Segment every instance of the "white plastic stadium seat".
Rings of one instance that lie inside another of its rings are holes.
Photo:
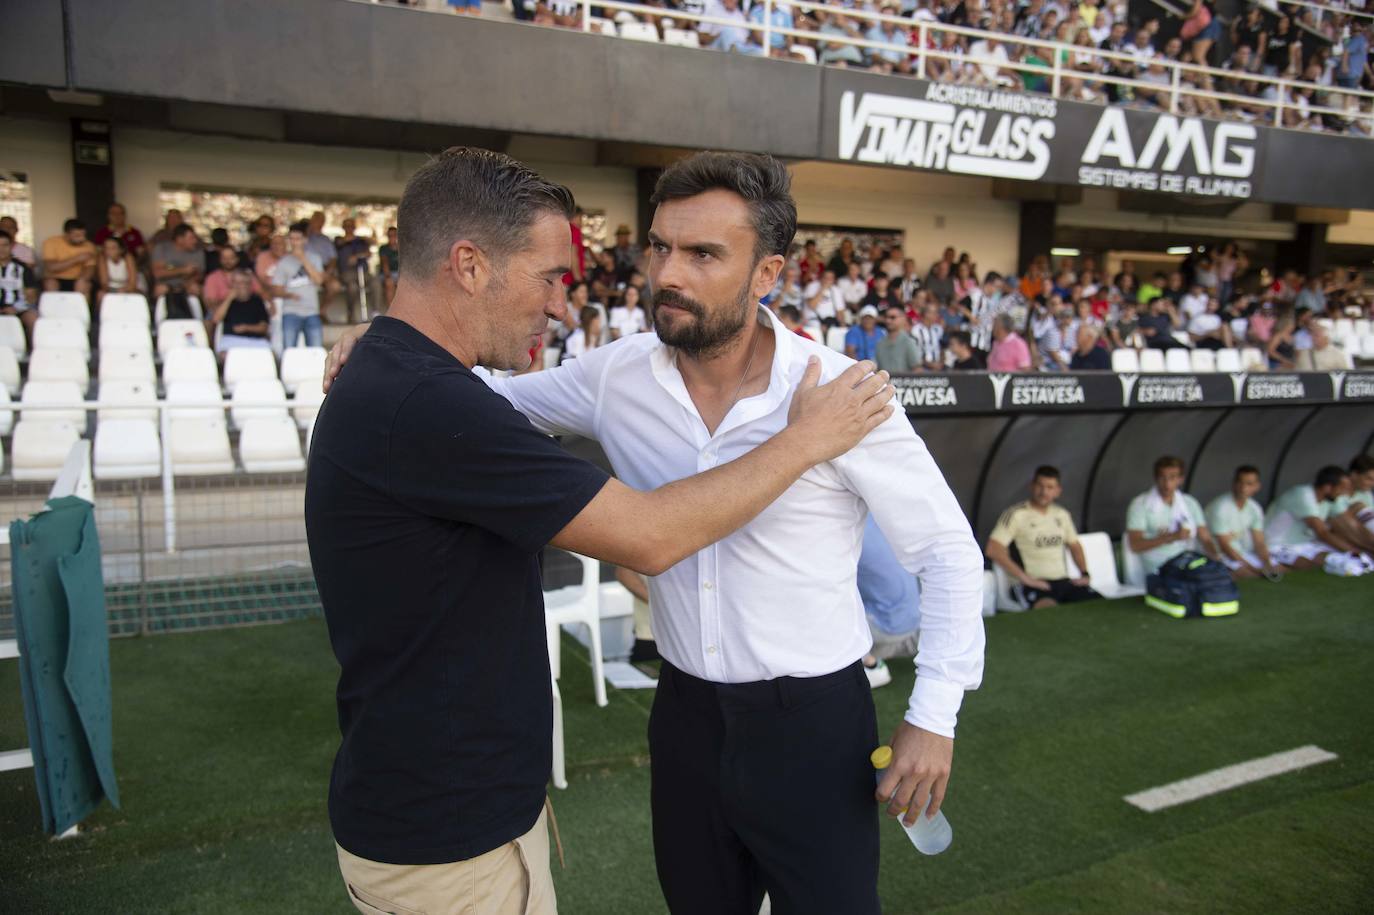
[[[42,293],[39,300],[39,317],[71,318],[80,321],[84,327],[89,328],[91,320],[89,304],[81,293],[51,291]]]
[[[309,429],[313,427],[313,423],[324,400],[324,395],[319,385],[307,386],[299,388],[291,402],[293,416],[301,429]]]
[[[673,46],[700,48],[700,40],[697,32],[689,30],[674,28],[665,28],[663,34],[663,43]]]
[[[183,419],[173,418],[170,424],[170,454],[174,474],[182,475],[210,475],[232,473],[235,467],[232,457],[226,424],[222,419],[209,419],[205,418]]]
[[[138,323],[147,328],[150,324],[151,317],[147,301],[143,295],[138,293],[109,293],[102,299],[99,311],[101,322],[115,322]]]
[[[1171,348],[1165,353],[1166,371],[1170,373],[1187,373],[1193,370],[1189,350],[1180,348]]]
[[[1331,331],[1331,338],[1333,343],[1344,348],[1351,339],[1358,339],[1355,334],[1354,321],[1349,318],[1337,318],[1334,322]]]
[[[110,349],[139,349],[151,353],[153,349],[153,341],[146,324],[133,321],[122,321],[107,319],[101,321],[98,342],[99,349],[103,352]]]
[[[168,320],[165,297],[159,297],[154,308],[153,323],[160,328]],[[204,309],[198,297],[194,296],[188,296],[187,304],[192,317],[199,322],[204,320]]]
[[[298,429],[294,421],[284,416],[252,418],[243,426],[239,441],[239,452],[244,469],[249,473],[285,473],[305,470],[305,461],[302,455]]]
[[[546,346],[542,351],[543,363],[544,369],[550,369],[556,367],[559,363],[562,353],[562,349],[558,347],[550,347]]]
[[[219,367],[214,352],[208,348],[196,347],[182,347],[168,351],[163,362],[162,377],[165,386],[181,381],[191,381],[206,382],[218,385],[219,379]]]
[[[81,437],[76,426],[68,422],[45,420],[23,419],[16,425],[12,442],[12,453],[11,474],[15,481],[55,481],[61,472],[71,448]]]
[[[1268,372],[1268,361],[1260,349],[1248,346],[1241,351],[1241,360],[1243,372]]]
[[[655,43],[659,42],[659,36],[656,27],[650,24],[635,21],[631,22],[627,21],[619,24],[619,34],[621,38]]]
[[[28,377],[30,381],[65,381],[74,383],[83,391],[89,386],[89,372],[86,355],[79,350],[69,349],[42,349],[34,351],[29,362]]]
[[[87,326],[75,318],[41,317],[35,322],[33,333],[34,350],[63,348],[73,349],[88,355],[90,350]]]
[[[1354,319],[1353,326],[1354,331],[1353,336],[1363,338],[1368,336],[1374,333],[1374,321],[1366,318]]]
[[[990,570],[984,570],[982,617],[989,617],[996,616],[997,582],[995,574]]]
[[[277,380],[277,367],[272,351],[263,349],[230,349],[226,355],[223,379],[226,390],[232,394],[240,382],[247,380]]]
[[[99,358],[99,379],[102,384],[110,381],[125,380],[155,382],[157,377],[152,354],[150,350],[119,348],[102,349]]]
[[[21,377],[18,359],[13,350],[6,346],[0,345],[0,387],[7,391],[10,396],[18,395],[21,385]]]
[[[1136,350],[1128,348],[1114,350],[1111,355],[1112,371],[1119,373],[1138,373],[1140,369],[1140,359],[1139,354]]]
[[[825,339],[826,345],[833,350],[843,353],[845,350],[845,338],[847,333],[847,329],[839,326],[833,326],[827,331]]]
[[[96,430],[94,444],[93,473],[97,479],[130,479],[158,476],[162,473],[162,454],[156,421],[148,419],[112,419],[101,421]]]
[[[1191,359],[1191,371],[1199,373],[1216,371],[1216,354],[1214,350],[1200,348],[1190,351]]]
[[[1363,358],[1368,359],[1374,359],[1374,335],[1367,335],[1361,338],[1361,343],[1360,350]]]
[[[572,553],[581,562],[583,574],[580,583],[544,593],[547,626],[550,630],[550,655],[555,677],[559,676],[561,664],[557,647],[557,629],[565,624],[578,624],[586,626],[589,632],[590,656],[596,705],[603,707],[607,705],[603,667],[600,625],[600,561]]]
[[[1139,555],[1131,549],[1129,539],[1129,531],[1123,533],[1121,544],[1122,570],[1125,585],[1140,589],[1142,594],[1146,585],[1146,575],[1143,562]]]
[[[589,20],[589,29],[591,33],[605,35],[614,37],[616,33],[615,23],[612,20],[599,17],[591,17]]]
[[[11,407],[12,399],[7,388],[0,386],[0,436],[9,435],[12,430],[16,415]]]
[[[992,563],[992,568],[996,585],[996,596],[995,607],[998,612],[1021,612],[1029,608],[1013,596],[1011,589],[1012,581],[1011,576],[996,563]]]
[[[327,355],[327,351],[322,347],[290,347],[283,352],[280,369],[280,379],[287,392],[294,393],[303,384],[319,387],[323,378]]]
[[[1146,373],[1164,373],[1165,369],[1165,360],[1163,352],[1159,350],[1147,348],[1139,352],[1140,370]]]
[[[273,378],[247,380],[241,381],[233,391],[231,412],[233,423],[236,427],[242,429],[249,420],[259,418],[274,418],[287,415],[287,398],[281,382]],[[241,404],[260,404],[265,403],[279,403],[280,407],[266,406],[241,406]]]
[[[14,315],[0,315],[0,346],[10,349],[21,362],[26,358],[28,351],[28,343],[21,319]]]
[[[809,46],[797,44],[789,47],[789,53],[797,57],[801,58],[804,63],[817,64],[817,58],[815,50]]]
[[[21,397],[21,404],[71,405],[74,409],[44,410],[37,409],[22,411],[21,420],[65,422],[84,430],[86,423],[86,411],[80,407],[84,402],[82,388],[72,381],[31,381],[25,385]]]
[[[184,319],[159,322],[157,329],[157,353],[164,359],[172,349],[186,347],[208,347],[209,343],[203,323],[197,320]]]
[[[110,407],[101,407],[97,413],[98,422],[103,424],[111,420],[147,420],[156,422],[158,418],[156,386],[154,382],[122,379],[101,382],[99,390],[99,399],[102,403],[135,404],[140,406]]]
[[[1225,348],[1215,351],[1215,371],[1231,373],[1241,371],[1241,359],[1239,350],[1232,348]]]
[[[181,419],[203,419],[217,421],[223,423],[225,419],[223,394],[215,381],[194,381],[185,380],[173,382],[167,386],[166,401],[173,406],[170,417],[173,421]]]
[[[1110,599],[1138,596],[1144,593],[1143,588],[1122,584],[1119,579],[1116,560],[1110,537],[1106,532],[1093,532],[1079,535],[1079,540],[1088,566],[1087,573],[1091,581],[1091,587],[1104,597]],[[1071,577],[1074,573],[1072,556],[1068,560]]]

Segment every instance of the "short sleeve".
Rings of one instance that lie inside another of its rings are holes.
[[[1315,491],[1306,487],[1297,490],[1297,498],[1294,500],[1297,504],[1298,511],[1295,513],[1302,519],[1313,517],[1323,518],[1324,515],[1315,497]]]
[[[1012,507],[1003,512],[989,536],[989,540],[1007,546],[1014,541],[1016,534],[1015,520],[1017,516],[1016,507]]]
[[[609,478],[604,471],[567,453],[553,439],[535,429],[526,418],[473,374],[453,372],[433,376],[419,383],[396,411],[390,435],[387,460],[387,487],[394,498],[417,511],[483,528],[530,553],[541,549],[595,497]]]
[[[1184,494],[1190,514],[1196,527],[1207,527],[1207,520],[1200,504],[1195,498],[1190,495]]]
[[[1149,536],[1149,520],[1144,500],[1138,496],[1129,505],[1126,518],[1126,529],[1139,531]]]

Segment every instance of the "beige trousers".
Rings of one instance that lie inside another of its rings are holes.
[[[357,857],[336,844],[339,865],[351,903],[366,915],[556,915],[556,902],[550,867],[546,810],[528,833],[476,858],[439,865],[399,865],[380,863]]]

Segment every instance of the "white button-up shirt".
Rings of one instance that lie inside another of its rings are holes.
[[[866,518],[870,510],[905,568],[921,579],[921,620],[916,683],[905,718],[914,725],[951,738],[964,691],[979,686],[983,666],[982,558],[965,517],[935,463],[900,408],[848,454],[812,468],[750,523],[649,581],[653,629],[660,653],[673,665],[697,678],[724,683],[826,675],[866,655],[872,644],[855,578]],[[822,359],[822,384],[841,374],[854,360],[788,331],[763,307],[759,319],[772,324],[776,347],[767,391],[736,402],[712,436],[692,402],[676,362],[676,351],[648,333],[626,337],[549,371],[489,381],[538,428],[550,434],[574,434],[600,441],[618,477],[631,487],[646,491],[712,468],[746,454],[786,426],[792,396],[812,354]]]

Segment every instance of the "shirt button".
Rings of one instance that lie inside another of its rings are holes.
[[[708,655],[714,655],[718,652],[716,646],[712,645],[713,646],[708,646],[707,651]]]
[[[712,582],[708,581],[703,584],[704,590],[712,590],[713,586]]]

